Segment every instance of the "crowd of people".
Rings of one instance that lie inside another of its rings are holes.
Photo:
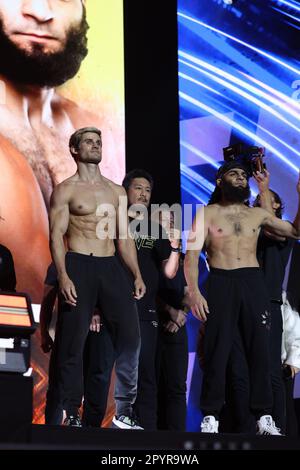
[[[292,224],[282,220],[282,203],[278,195],[269,189],[269,175],[267,171],[254,174],[259,190],[259,196],[252,207],[248,206],[250,173],[237,161],[223,164],[217,172],[215,190],[208,205],[197,212],[189,237],[185,262],[181,252],[180,237],[174,228],[174,213],[162,210],[158,218],[148,214],[154,181],[146,171],[137,169],[126,174],[122,188],[103,177],[99,169],[102,153],[101,132],[95,128],[84,128],[75,132],[70,138],[70,151],[77,165],[77,173],[54,188],[50,208],[50,228],[53,263],[48,272],[44,301],[42,305],[41,325],[44,351],[52,349],[46,411],[46,424],[61,424],[65,412],[64,424],[74,426],[100,426],[105,414],[112,371],[115,365],[115,394],[116,412],[112,425],[122,429],[153,430],[157,429],[186,430],[186,384],[188,357],[186,322],[189,308],[202,325],[201,343],[203,375],[201,406],[204,415],[201,432],[214,433],[219,432],[219,416],[226,407],[231,410],[232,431],[277,435],[286,433],[286,400],[285,379],[288,370],[292,379],[298,371],[299,361],[297,335],[293,335],[294,355],[287,354],[282,366],[282,311],[288,307],[288,300],[282,301],[282,286],[286,267],[293,240],[300,237],[300,211]],[[206,254],[210,271],[207,288],[207,302],[199,289],[198,259],[202,249]],[[49,335],[49,325],[56,298],[58,314],[54,343]],[[83,401],[82,417],[79,410]],[[296,187],[300,194],[300,182]]]
[[[154,181],[145,170],[137,169],[127,173],[121,187],[104,177],[99,166],[102,156],[102,132],[94,127],[85,127],[73,132],[69,142],[70,153],[77,167],[75,174],[54,187],[50,203],[50,235],[52,262],[48,269],[41,311],[41,334],[43,351],[51,353],[45,417],[47,424],[64,424],[70,426],[101,426],[105,413],[112,372],[115,366],[115,393],[116,413],[112,422],[113,426],[121,429],[154,430],[159,429],[186,430],[186,385],[188,358],[186,323],[189,308],[201,324],[201,363],[203,370],[201,408],[204,416],[200,431],[207,433],[219,433],[219,419],[225,407],[230,410],[232,431],[274,435],[288,434],[286,409],[292,410],[291,401],[293,380],[300,367],[299,315],[291,309],[287,295],[281,291],[293,240],[300,238],[300,208],[293,223],[282,220],[282,202],[278,194],[269,189],[269,174],[266,170],[252,174],[240,162],[233,161],[222,164],[216,175],[216,187],[207,206],[200,209],[196,215],[190,232],[185,259],[181,251],[180,233],[174,226],[174,212],[161,209],[158,219],[148,212]],[[1,290],[14,292],[17,282],[10,250],[1,245]],[[205,298],[200,291],[198,266],[200,251],[205,252],[209,269]],[[256,181],[260,193],[253,206],[249,206],[249,179],[252,175]],[[49,330],[54,308],[58,311],[54,340]],[[300,197],[300,181],[296,189]],[[282,341],[284,345],[284,356],[282,361]]]
[[[72,133],[69,143],[70,152],[77,167],[76,173],[56,186],[53,191],[50,204],[50,234],[52,258],[46,277],[40,319],[43,352],[51,354],[45,416],[46,424],[99,427],[104,419],[113,367],[115,372],[114,397],[117,410],[111,425],[121,429],[150,430],[163,429],[184,431],[186,427],[186,387],[188,360],[187,315],[190,309],[201,325],[199,348],[203,377],[201,393],[201,408],[204,416],[200,432],[216,433],[226,428],[233,432],[279,435],[291,433],[286,419],[295,421],[295,416],[291,416],[293,380],[300,367],[299,315],[290,307],[287,295],[282,290],[285,270],[294,239],[300,239],[300,208],[293,223],[282,220],[283,204],[278,194],[269,189],[269,174],[266,170],[252,174],[240,162],[234,161],[221,165],[216,176],[216,187],[207,206],[198,211],[190,231],[185,258],[181,250],[180,230],[176,227],[174,212],[164,209],[152,214],[149,210],[154,181],[146,170],[136,169],[126,174],[121,187],[101,175],[102,143],[101,130],[86,126]],[[1,290],[14,291],[17,282],[10,250],[1,245]],[[206,255],[209,272],[205,298],[199,290],[199,255],[202,250]],[[252,207],[249,206],[249,179],[252,175],[256,181],[260,192]],[[57,314],[54,338],[49,332],[54,310]],[[218,422],[226,409],[231,423]],[[300,181],[296,188],[300,196]]]

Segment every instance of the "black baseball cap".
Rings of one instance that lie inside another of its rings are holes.
[[[227,172],[233,169],[240,169],[244,170],[247,175],[247,179],[249,179],[251,175],[250,173],[249,175],[249,169],[244,165],[240,162],[235,160],[231,160],[233,161],[226,162],[222,165],[219,168],[216,174],[216,179],[219,179],[223,177]]]

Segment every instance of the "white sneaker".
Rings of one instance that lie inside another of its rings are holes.
[[[120,416],[115,416],[112,421],[113,425],[118,428],[123,429],[139,430],[143,430],[144,428],[140,425],[135,417],[131,416],[122,415]]]
[[[205,416],[201,424],[201,433],[218,433],[218,431],[219,421],[216,420],[214,416]]]
[[[274,420],[273,420],[271,415],[263,415],[257,422],[257,435],[276,435],[281,436],[280,429],[276,427]]]

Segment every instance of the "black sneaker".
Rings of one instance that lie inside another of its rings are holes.
[[[121,415],[119,416],[115,416],[112,421],[113,425],[118,428],[123,429],[139,430],[143,430],[144,428],[140,426],[136,418],[132,416]]]
[[[71,415],[65,418],[63,425],[64,424],[66,426],[78,427],[82,427],[81,419],[80,419],[79,415]]]

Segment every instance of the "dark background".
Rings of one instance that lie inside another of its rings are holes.
[[[175,202],[180,202],[180,173],[178,91],[177,36],[177,0],[147,2],[135,0],[124,0],[125,48],[125,107],[126,129],[126,171],[136,168],[142,168],[148,171],[154,178],[154,188],[152,202],[171,204]]]

